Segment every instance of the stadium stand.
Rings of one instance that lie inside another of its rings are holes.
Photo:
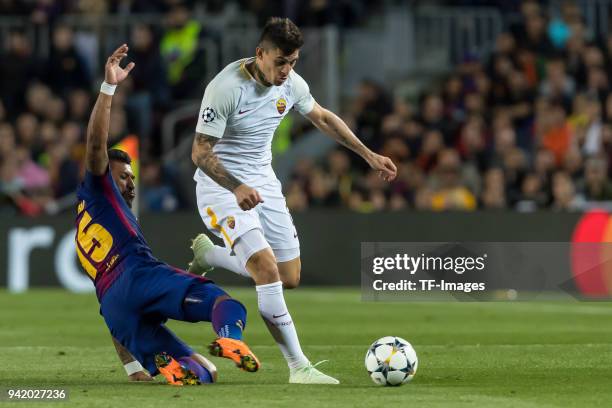
[[[540,2],[528,0],[507,2],[462,1],[460,7],[498,7],[504,22],[491,53],[465,52],[458,63],[442,75],[432,74],[419,98],[409,98],[396,92],[397,84],[364,78],[341,108],[344,118],[365,143],[393,159],[399,166],[399,176],[390,186],[379,180],[358,157],[341,148],[333,148],[318,158],[296,159],[284,184],[288,205],[293,212],[317,208],[347,208],[358,211],[513,209],[517,211],[554,210],[580,210],[612,202],[612,184],[609,180],[612,145],[612,35],[606,37],[589,27],[577,2]],[[96,55],[88,51],[91,39],[64,21],[62,16],[153,16],[164,23],[163,27],[135,19],[129,31],[130,58],[137,63],[130,84],[121,87],[114,99],[110,135],[114,143],[127,134],[138,134],[141,141],[140,204],[142,211],[170,211],[194,207],[194,201],[181,192],[191,187],[191,180],[165,160],[160,146],[162,118],[187,100],[199,99],[211,73],[199,42],[220,37],[223,32],[193,17],[203,2],[165,1],[22,1],[0,0],[0,15],[26,19],[49,34],[48,52],[24,30],[1,24],[0,87],[0,213],[34,215],[72,210],[73,194],[82,173],[84,132],[99,80]],[[349,2],[301,1],[296,2],[206,1],[207,12],[226,17],[234,13],[250,16],[258,25],[280,10],[304,27],[358,28],[371,23],[381,6],[368,1]],[[301,121],[290,119],[274,140],[277,159],[312,128]]]

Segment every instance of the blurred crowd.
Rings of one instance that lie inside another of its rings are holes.
[[[513,1],[521,16],[509,23],[497,40],[494,52],[486,57],[468,54],[446,79],[427,89],[417,101],[398,98],[381,84],[364,79],[356,96],[342,112],[342,116],[365,144],[392,158],[398,167],[398,178],[392,183],[383,182],[360,158],[343,148],[333,149],[323,161],[297,161],[290,182],[284,184],[289,208],[295,211],[317,208],[347,208],[363,212],[406,209],[435,210],[512,209],[524,212],[542,209],[577,210],[612,200],[612,184],[609,180],[612,143],[612,36],[600,38],[590,31],[576,3],[567,0],[554,16],[536,0]],[[220,13],[231,3],[255,16],[259,24],[280,9],[303,26],[335,24],[345,28],[362,23],[377,1],[241,1],[123,0],[92,1],[84,0],[0,0],[0,15],[18,15],[49,28],[51,47],[47,56],[41,57],[27,33],[17,29],[4,33],[0,59],[0,212],[34,215],[71,209],[83,168],[85,131],[100,79],[95,76],[95,60],[73,30],[58,19],[62,14],[163,13],[165,24],[161,30],[139,23],[130,28],[130,60],[137,62],[128,82],[119,87],[113,102],[109,140],[114,143],[129,134],[138,134],[141,142],[141,207],[151,211],[169,211],[194,205],[181,195],[178,183],[190,182],[160,161],[160,126],[163,116],[183,100],[202,98],[205,63],[198,42],[203,35],[212,35],[192,16],[196,7],[206,7],[207,12]]]
[[[7,34],[4,52],[0,56],[0,170],[0,211],[36,215],[42,213],[52,213],[71,207],[75,191],[84,171],[85,132],[90,113],[96,98],[99,79],[94,78],[88,59],[75,45],[75,34],[70,27],[56,24],[51,34],[52,45],[48,58],[41,59],[34,53],[29,38],[18,29]],[[129,81],[118,88],[111,113],[109,140],[114,144],[130,133],[138,134],[142,143],[143,161],[142,181],[145,188],[161,189],[172,195],[172,189],[163,179],[163,172],[154,170],[161,166],[156,154],[160,118],[175,98],[179,98],[186,84],[196,80],[183,75],[188,67],[179,72],[179,80],[173,81],[172,63],[162,47],[171,29],[158,41],[150,27],[142,24],[132,28],[130,59],[137,63]],[[172,203],[170,210],[180,205],[177,196],[159,202]],[[151,209],[156,209],[157,203],[147,203]]]
[[[151,211],[171,211],[193,205],[189,199],[182,196],[178,185],[189,181],[179,181],[175,167],[163,165],[160,156],[161,122],[165,114],[187,100],[199,100],[203,93],[207,68],[203,49],[199,45],[204,37],[217,38],[221,34],[201,23],[196,14],[217,18],[237,10],[262,25],[269,16],[281,14],[290,16],[303,26],[321,26],[332,23],[344,28],[359,23],[366,15],[368,0],[331,2],[312,0],[308,1],[210,0],[206,1],[186,0],[0,0],[0,16],[26,21],[26,27],[41,30],[50,41],[49,52],[40,52],[31,31],[17,26],[0,32],[0,213],[19,213],[32,216],[72,209],[75,191],[84,172],[83,160],[87,122],[97,94],[103,62],[94,50],[111,47],[86,32],[76,32],[61,20],[64,15],[91,17],[159,14],[159,23],[154,27],[144,24],[132,25],[129,39],[120,39],[130,44],[129,59],[137,63],[128,80],[120,86],[114,98],[109,139],[113,145],[129,134],[138,134],[141,146],[140,178],[141,208]]]
[[[192,11],[198,10],[206,12],[210,15],[221,15],[233,7],[246,14],[254,16],[259,26],[263,26],[269,17],[282,15],[290,18],[301,27],[320,27],[329,24],[344,27],[355,26],[364,22],[366,18],[384,6],[383,2],[372,0],[0,0],[0,15],[21,16],[28,17],[33,24],[53,24],[55,20],[66,14],[95,16],[106,15],[123,15],[153,13],[157,14],[170,12],[178,6],[183,6]]]
[[[304,160],[297,165],[287,195],[289,207],[296,210],[318,207],[347,207],[357,211],[399,210],[407,208],[435,210],[515,209],[519,211],[533,211],[541,209],[580,210],[612,200],[612,184],[609,179],[612,148],[612,37],[598,38],[586,27],[579,9],[574,2],[565,1],[557,16],[548,16],[538,1],[521,2],[520,18],[497,38],[495,51],[486,59],[467,54],[464,60],[440,85],[429,90],[415,103],[395,98],[382,85],[364,80],[351,109],[344,116],[364,142],[381,154],[391,157],[398,166],[398,178],[390,184],[383,181],[361,160],[343,149],[332,151],[324,164]]]

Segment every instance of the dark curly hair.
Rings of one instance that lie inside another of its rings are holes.
[[[127,164],[131,164],[131,159],[129,155],[124,151],[117,149],[109,149],[107,152],[109,160],[110,161],[118,161]]]

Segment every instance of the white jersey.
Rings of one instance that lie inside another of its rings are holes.
[[[304,116],[313,109],[315,102],[304,79],[292,70],[283,85],[266,87],[255,80],[244,66],[254,58],[247,58],[230,63],[210,82],[206,88],[200,109],[196,132],[221,139],[213,149],[227,170],[245,184],[254,187],[263,185],[276,179],[271,165],[272,157],[271,146],[274,133],[283,118],[293,107]],[[211,179],[198,169],[193,177],[196,181],[211,182]]]

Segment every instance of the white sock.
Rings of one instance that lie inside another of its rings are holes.
[[[296,330],[291,317],[286,306],[283,294],[282,282],[278,281],[270,284],[261,285],[257,285],[256,289],[258,296],[258,304],[260,313],[285,358],[290,369],[300,368],[310,363],[303,353],[301,348]]]
[[[205,258],[206,262],[210,265],[214,267],[220,267],[246,277],[250,277],[250,275],[246,269],[241,264],[237,256],[231,256],[227,248],[215,245],[215,246],[205,253]]]

